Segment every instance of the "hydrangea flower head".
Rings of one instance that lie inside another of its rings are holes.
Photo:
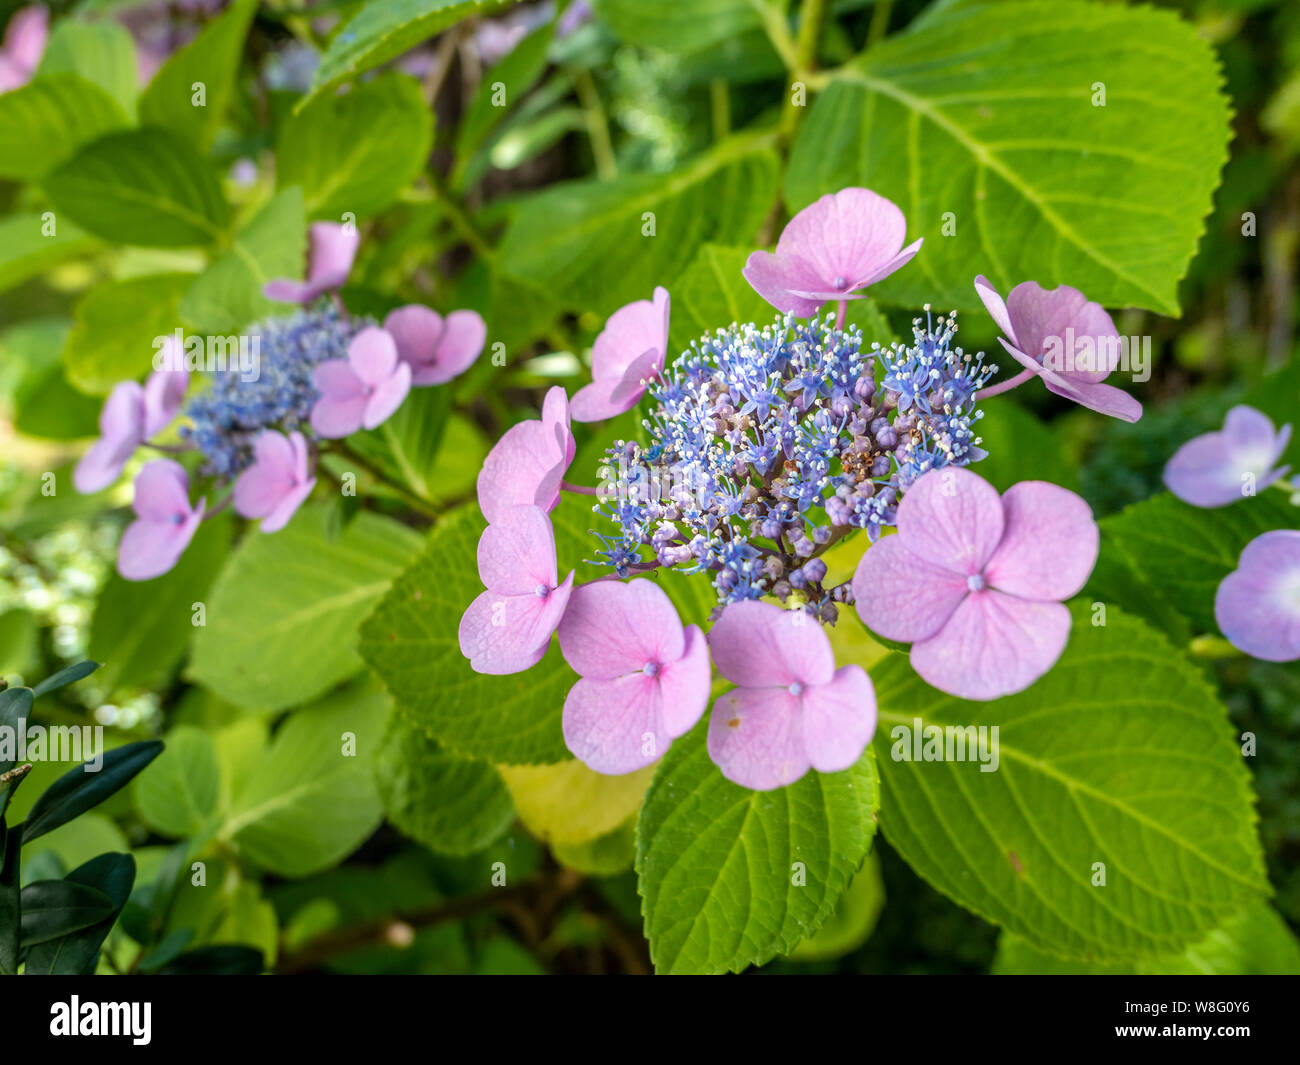
[[[264,289],[264,295],[271,300],[307,305],[326,292],[341,287],[348,277],[359,245],[360,235],[356,226],[324,222],[311,224],[308,231],[309,248],[307,261],[306,280],[301,282],[290,279],[276,279],[268,282]]]
[[[121,382],[112,389],[101,411],[99,422],[101,436],[80,461],[74,473],[74,485],[83,495],[100,491],[114,482],[139,446],[170,424],[180,408],[187,386],[187,375],[183,368],[157,370],[149,377],[143,387],[133,381]]]
[[[236,511],[244,517],[261,519],[261,532],[271,533],[282,529],[313,490],[317,480],[309,473],[309,449],[301,432],[293,431],[287,436],[273,430],[265,430],[257,438],[254,445],[255,463],[243,471],[235,483],[234,504]]]
[[[836,669],[830,643],[822,626],[805,615],[767,603],[746,602],[729,605],[709,632],[709,646],[720,673],[738,686],[715,701],[709,725],[707,750],[728,780],[756,790],[768,790],[791,784],[812,768],[824,773],[847,769],[859,759],[875,731],[877,707],[873,688],[865,670],[854,664]]]
[[[1229,410],[1222,430],[1204,434],[1186,442],[1171,457],[1163,472],[1164,483],[1175,496],[1192,505],[1205,508],[1225,506],[1264,489],[1284,476],[1290,467],[1273,468],[1287,447],[1291,432],[1289,423],[1277,432],[1268,416],[1251,407],[1242,405]]]
[[[1220,583],[1215,600],[1215,615],[1221,631],[1235,647],[1256,658],[1278,662],[1300,659],[1300,530],[1277,530],[1264,533],[1250,542],[1242,552],[1237,568]]]
[[[571,571],[562,584],[558,581],[556,551],[552,527],[546,513],[536,506],[520,505],[504,508],[481,535],[478,547],[478,570],[486,590],[472,602],[461,619],[458,636],[461,650],[477,673],[508,674],[524,671],[542,659],[564,613],[573,588],[574,575]]]
[[[1099,546],[1099,530],[1086,503],[1074,493],[1049,483],[1033,481],[1016,483],[1001,498],[990,484],[969,470],[954,469],[926,474],[912,486],[898,509],[898,533],[874,544],[863,556],[852,583],[858,613],[868,628],[889,639],[912,643],[910,658],[914,670],[932,686],[961,698],[987,700],[1025,689],[1057,661],[1068,639],[1072,619],[1062,601],[1081,590],[1095,564]]]
[[[430,309],[418,304],[411,304],[392,311],[384,320],[384,330],[391,335],[396,345],[398,358],[411,367],[411,385],[418,387],[445,383],[467,370],[482,352],[486,339],[486,326],[481,316],[473,310],[455,310],[444,318]]]
[[[1098,412],[1135,423],[1141,416],[1142,405],[1122,390],[1102,382],[1117,367],[1121,341],[1109,314],[1097,303],[1088,301],[1080,291],[1064,284],[1050,291],[1029,280],[1012,288],[1005,301],[982,274],[975,279],[975,290],[1004,336],[1000,343],[1025,369],[1042,378],[1048,390]]]
[[[135,581],[148,580],[168,572],[176,563],[192,539],[204,514],[206,501],[200,500],[198,506],[191,506],[189,499],[189,478],[184,468],[172,460],[162,459],[145,464],[136,479],[133,506],[138,518],[125,530],[119,547],[118,570],[124,578]]]
[[[345,437],[362,429],[374,429],[388,419],[404,401],[411,387],[411,365],[399,360],[396,345],[392,336],[378,326],[365,326],[349,341],[347,358],[321,362],[314,368],[313,381],[321,396],[313,406],[310,417],[312,428],[321,436],[328,439]]]
[[[775,253],[756,251],[751,254],[742,273],[760,295],[779,310],[805,317],[815,315],[824,302],[861,298],[862,294],[857,291],[883,279],[907,263],[921,247],[922,239],[903,247],[907,223],[901,210],[889,200],[866,188],[847,188],[835,194],[827,194],[796,214],[782,231]]]
[[[662,371],[667,354],[670,306],[669,292],[657,286],[652,300],[639,300],[622,307],[611,316],[594,343],[592,365],[593,381],[575,394],[571,402],[573,420],[584,422],[604,420],[632,409],[644,394],[647,382]]]
[[[559,504],[561,480],[575,456],[576,444],[571,430],[568,398],[563,388],[555,385],[545,396],[541,419],[526,420],[510,427],[489,453],[477,479],[477,496],[482,512],[490,523],[497,521],[508,508],[522,504],[536,505],[548,514]]]
[[[653,581],[642,579],[624,583],[601,579],[575,588],[557,632],[565,660],[581,677],[566,698],[563,716],[564,741],[575,756],[596,772],[614,775],[632,772],[658,761],[674,739],[691,730],[706,709],[710,692],[711,672],[706,639],[697,625],[683,626],[667,594]]]
[[[9,20],[0,49],[0,94],[23,86],[31,79],[44,53],[49,35],[49,13],[44,6],[34,5],[17,10]]]

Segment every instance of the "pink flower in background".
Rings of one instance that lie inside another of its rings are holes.
[[[189,503],[189,480],[185,469],[173,460],[154,460],[144,466],[134,483],[135,492],[133,507],[138,517],[124,532],[119,548],[118,571],[126,579],[136,581],[152,579],[172,569],[192,539],[204,514],[206,500],[200,500],[196,508]]]
[[[1273,468],[1286,449],[1292,431],[1289,423],[1277,432],[1267,415],[1249,406],[1235,406],[1227,414],[1223,429],[1193,438],[1182,445],[1165,466],[1162,479],[1171,492],[1181,500],[1198,507],[1211,508],[1225,506],[1264,489],[1285,475],[1290,467]]]
[[[23,86],[30,80],[44,53],[49,35],[49,12],[44,6],[30,6],[19,10],[13,14],[8,23],[0,49],[0,94]]]
[[[254,445],[255,463],[241,473],[234,486],[234,506],[238,513],[249,518],[262,519],[260,529],[263,533],[272,533],[284,527],[314,488],[317,480],[310,475],[308,447],[302,433],[295,431],[286,436],[273,430],[265,430],[257,438]]]
[[[472,310],[455,310],[444,318],[428,308],[416,303],[395,309],[384,319],[384,328],[395,340],[399,359],[410,365],[412,386],[444,384],[468,369],[482,352],[486,338],[486,326],[481,316]]]
[[[796,214],[782,231],[775,253],[756,251],[749,256],[742,273],[759,294],[777,309],[803,317],[814,316],[825,301],[863,298],[857,290],[876,283],[906,264],[923,245],[920,239],[903,248],[907,222],[901,210],[889,200],[866,188],[847,188],[835,194],[827,194]]]
[[[858,613],[867,626],[885,638],[912,643],[910,658],[914,670],[932,686],[961,698],[987,700],[1025,689],[1040,677],[1057,661],[1067,642],[1072,617],[1061,601],[1080,591],[1092,570],[1098,554],[1099,532],[1088,505],[1075,493],[1046,482],[1031,481],[1015,484],[1001,498],[990,484],[970,471],[958,468],[927,472],[910,487],[897,508],[897,534],[878,541],[863,556],[852,584]]]
[[[101,436],[81,460],[74,472],[74,484],[79,493],[88,494],[102,490],[114,482],[139,446],[169,425],[178,412],[187,388],[188,376],[183,368],[157,370],[149,377],[143,387],[135,381],[122,382],[115,386],[102,407],[99,422]],[[173,346],[174,338],[167,337]]]
[[[1049,291],[1031,280],[1013,287],[1005,301],[982,274],[975,279],[975,289],[992,318],[1005,335],[1001,345],[1025,368],[1021,375],[982,391],[985,399],[1032,376],[1040,376],[1048,390],[1098,412],[1135,423],[1142,415],[1142,405],[1122,390],[1102,382],[1118,365],[1121,341],[1110,316],[1098,303],[1088,301],[1079,290],[1063,285]]]
[[[359,232],[355,225],[318,222],[309,227],[309,249],[306,280],[301,282],[289,279],[274,279],[264,286],[264,295],[271,300],[303,304],[310,303],[323,293],[341,287],[349,275],[359,244]]]
[[[714,662],[723,676],[738,686],[715,701],[708,731],[708,754],[730,781],[760,791],[786,786],[803,776],[811,766],[821,772],[837,772],[855,764],[876,730],[876,699],[870,679],[860,666],[849,665],[836,669],[829,640],[822,626],[800,611],[784,610],[772,604],[749,600],[730,604],[709,633],[708,641]]]
[[[342,438],[361,429],[373,429],[388,419],[404,401],[411,387],[411,366],[399,360],[393,338],[384,330],[373,325],[359,331],[349,343],[347,359],[332,359],[318,364],[313,371],[313,382],[322,395],[311,410],[311,425],[320,436],[327,438]]]
[[[510,507],[522,504],[535,505],[548,513],[558,505],[562,479],[574,457],[576,445],[570,426],[568,398],[562,387],[554,386],[546,393],[541,418],[518,423],[507,430],[488,455],[477,479],[477,495],[480,508],[489,522],[495,522]]]
[[[571,402],[573,420],[584,422],[600,421],[625,412],[635,406],[645,392],[645,382],[662,372],[667,353],[670,306],[670,295],[663,287],[656,287],[653,299],[635,301],[615,311],[594,343],[592,366],[593,381],[575,394]]]
[[[581,677],[565,700],[562,728],[568,748],[576,757],[596,772],[614,775],[632,772],[658,761],[674,739],[688,732],[705,712],[710,692],[711,673],[706,639],[697,625],[683,626],[667,594],[653,581],[643,579],[625,583],[601,580],[575,588],[557,632],[565,660]]]
[[[1241,554],[1237,569],[1220,582],[1215,601],[1215,616],[1221,631],[1235,647],[1256,658],[1279,662],[1300,659],[1300,530],[1278,530],[1264,533],[1249,543]]]
[[[557,562],[553,531],[546,513],[536,506],[521,505],[505,508],[481,536],[478,548],[478,569],[486,590],[471,603],[459,623],[460,649],[477,673],[508,674],[524,671],[541,660],[564,613],[572,592],[574,575],[571,571],[562,584],[557,581]]]

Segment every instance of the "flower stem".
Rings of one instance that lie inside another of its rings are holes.
[[[1016,387],[1035,376],[1034,370],[1025,369],[1018,374],[989,388],[979,390],[978,394],[979,400],[984,400],[1010,390]]]
[[[599,495],[599,488],[576,485],[570,483],[562,480],[560,486],[562,490],[575,494],[594,496]]]
[[[845,298],[838,302],[837,310],[836,329],[842,331],[844,327],[845,323],[848,302]]]

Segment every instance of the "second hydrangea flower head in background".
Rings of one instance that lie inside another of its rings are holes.
[[[1071,621],[1063,601],[1081,590],[1096,561],[1099,532],[1081,498],[1052,484],[1024,482],[1002,495],[964,467],[980,459],[977,400],[1038,377],[1054,392],[1104,413],[1134,421],[1141,406],[1102,380],[1115,368],[1113,357],[1085,365],[1057,363],[1049,339],[1087,335],[1102,352],[1118,337],[1107,313],[1073,289],[1018,284],[1004,301],[982,276],[975,288],[1006,337],[1001,343],[1025,369],[1005,383],[987,386],[996,369],[955,344],[955,315],[916,319],[912,344],[864,349],[861,330],[846,322],[850,302],[919,253],[921,241],[904,246],[906,223],[898,207],[867,189],[847,189],[818,201],[792,218],[773,252],[753,252],[743,274],[781,314],[773,323],[730,323],[668,359],[671,300],[663,289],[612,314],[593,349],[592,382],[570,398],[557,386],[547,394],[540,419],[512,426],[489,454],[478,480],[479,505],[489,522],[478,551],[484,590],[460,621],[461,650],[480,673],[514,673],[537,664],[557,632],[563,656],[580,676],[564,704],[564,736],[571,752],[596,771],[621,774],[652,763],[703,716],[710,698],[712,662],[736,687],[714,702],[708,732],[708,753],[731,781],[760,790],[788,785],[812,768],[827,773],[853,765],[875,732],[876,706],[870,679],[858,665],[836,668],[826,628],[848,604],[883,638],[910,641],[913,666],[930,684],[963,698],[988,699],[1023,690],[1050,669],[1065,648]],[[573,572],[560,579],[550,515],[566,490],[596,497],[592,511],[612,523],[594,554],[610,575],[575,587]],[[644,402],[643,440],[613,440],[597,489],[565,481],[576,450],[570,421],[604,421]],[[710,576],[718,600],[709,634],[682,624],[665,590],[643,575],[659,569]],[[859,530],[869,544],[852,579],[830,585],[826,551]],[[508,566],[511,557],[528,558],[526,572]]]
[[[471,366],[483,349],[487,329],[474,311],[455,311],[444,318],[420,304],[397,308],[381,324],[348,315],[337,292],[349,275],[360,237],[354,227],[321,222],[312,226],[305,281],[275,280],[266,286],[267,298],[303,305],[299,310],[255,325],[260,355],[255,374],[235,365],[204,373],[196,383],[186,368],[186,352],[169,336],[155,359],[156,369],[146,383],[122,382],[113,389],[100,416],[101,437],[75,470],[77,490],[90,494],[112,485],[140,446],[176,455],[147,462],[135,480],[135,519],[123,535],[117,568],[129,580],[148,580],[173,569],[203,519],[231,504],[244,517],[260,520],[263,533],[281,530],[314,489],[319,452],[331,442],[381,425],[398,410],[413,388],[444,384]],[[191,504],[191,475],[202,481],[206,491],[221,497],[212,508],[204,497]],[[157,439],[179,416],[178,443],[161,443]],[[192,452],[199,460],[187,469],[179,460]]]

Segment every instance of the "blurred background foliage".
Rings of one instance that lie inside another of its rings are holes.
[[[391,713],[386,697],[361,682],[287,713],[236,706],[180,668],[185,645],[156,628],[132,642],[126,623],[148,623],[148,603],[112,573],[112,555],[127,513],[123,494],[41,496],[42,474],[53,471],[62,485],[96,423],[100,400],[77,389],[60,358],[86,293],[107,282],[199,268],[189,253],[106,246],[83,233],[36,270],[0,271],[0,674],[12,682],[42,677],[89,655],[109,667],[41,701],[33,720],[106,725],[114,744],[165,735],[168,750],[133,787],[35,844],[23,876],[55,876],[106,850],[130,850],[138,862],[137,895],[107,944],[104,970],[159,967],[186,947],[236,943],[256,946],[276,972],[648,972],[627,825],[616,822],[587,840],[546,844],[545,814],[525,817],[524,789],[475,780],[471,852],[455,858],[420,845],[422,835],[446,840],[447,825],[431,824],[404,765],[437,757],[436,743],[397,727],[378,757],[333,774],[304,754],[342,702],[380,736]],[[784,68],[759,28],[668,49],[618,37],[601,18],[577,18],[558,35],[553,5],[536,2],[465,22],[400,58],[436,112],[430,179],[454,189],[466,211],[424,188],[407,189],[372,221],[345,298],[351,309],[378,314],[406,300],[494,307],[509,318],[510,370],[489,385],[487,359],[458,383],[429,495],[444,506],[472,498],[474,476],[489,444],[551,381],[577,375],[603,316],[565,313],[522,285],[505,288],[477,251],[525,193],[571,176],[664,173],[784,101]],[[1117,321],[1122,333],[1153,336],[1154,375],[1136,390],[1147,410],[1139,426],[1097,417],[1041,391],[1015,396],[1043,425],[1011,415],[1004,448],[1023,475],[1046,475],[1080,490],[1101,518],[1158,491],[1161,466],[1180,442],[1218,425],[1226,407],[1248,395],[1278,420],[1299,420],[1296,373],[1258,389],[1267,372],[1294,369],[1300,244],[1300,6],[1289,0],[1168,0],[1217,48],[1233,107],[1234,142],[1199,251],[1179,289],[1181,319],[1132,310]],[[988,972],[994,965],[998,932],[928,887],[878,836],[875,851],[829,926],[765,972]],[[266,165],[336,23],[359,3],[261,4],[251,25],[227,122],[212,145],[234,208],[261,201],[275,176]],[[1251,764],[1276,908],[1295,931],[1300,922],[1300,669],[1239,659],[1203,661],[1241,730],[1271,735]],[[53,3],[54,15],[100,13],[130,30],[142,55],[190,41],[220,3]],[[920,0],[838,0],[821,48],[822,65],[837,64],[921,14]],[[187,557],[194,581],[223,557],[232,531],[217,522]],[[501,116],[482,103],[497,63],[529,86]],[[34,192],[17,181],[0,181],[0,216],[39,209]],[[990,322],[972,314],[962,336],[970,349],[996,345]],[[215,893],[178,891],[200,857]],[[485,869],[508,869],[507,886],[485,893]],[[41,790],[29,784],[15,797],[14,818]],[[909,314],[888,312],[894,333],[907,334]],[[31,774],[53,780],[66,766],[38,765]],[[0,21],[20,5],[3,0]],[[1247,214],[1258,235],[1242,238]]]

